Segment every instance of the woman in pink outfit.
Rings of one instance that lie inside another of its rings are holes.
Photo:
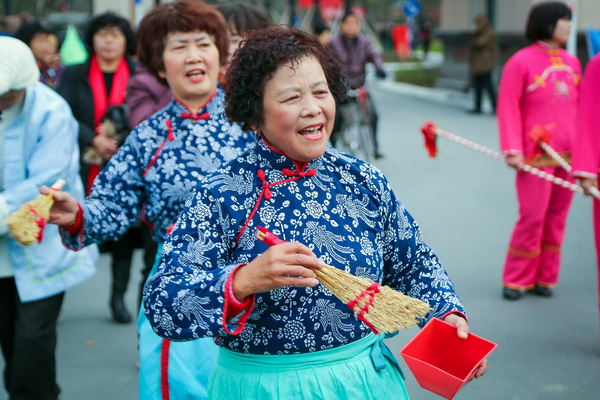
[[[577,136],[573,147],[573,175],[578,178],[587,195],[592,186],[598,188],[598,174],[600,167],[600,114],[597,109],[600,102],[600,53],[587,64],[581,91]],[[600,291],[600,201],[594,199],[593,206],[595,241],[598,258],[598,286]]]
[[[520,298],[522,290],[530,290],[537,295],[552,296],[551,288],[558,282],[560,264],[560,251],[566,225],[566,220],[573,192],[520,170],[519,165],[525,162],[565,179],[572,179],[568,174],[538,149],[537,140],[541,137],[568,160],[575,131],[581,66],[578,59],[561,48],[569,39],[571,12],[563,2],[546,2],[535,5],[530,11],[526,31],[527,36],[533,43],[514,54],[504,66],[499,88],[498,115],[501,149],[506,158],[506,163],[517,170],[516,185],[519,208],[519,217],[512,234],[503,272],[503,297],[513,301]]]

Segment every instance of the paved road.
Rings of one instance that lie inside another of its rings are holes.
[[[513,173],[500,162],[445,140],[439,139],[440,156],[435,160],[427,159],[418,129],[425,120],[432,119],[441,127],[493,148],[497,147],[495,118],[491,116],[471,116],[466,114],[464,98],[436,98],[442,102],[417,99],[387,90],[372,90],[381,115],[381,144],[385,157],[377,164],[387,175],[399,197],[421,226],[426,240],[442,260],[468,310],[472,332],[499,344],[490,358],[489,372],[485,377],[466,386],[455,399],[469,400],[562,400],[566,399],[595,400],[600,392],[600,350],[595,261],[592,237],[590,200],[578,195],[573,204],[564,245],[562,278],[554,297],[549,299],[528,296],[515,303],[505,302],[500,295],[500,275],[505,251],[517,210],[513,185]],[[108,259],[103,255],[96,276],[68,293],[59,326],[58,361],[63,400],[133,400],[137,398],[137,339],[134,325],[120,326],[110,322],[108,308]],[[420,388],[399,356],[407,376],[407,386],[413,400],[441,399]],[[395,355],[418,332],[415,327],[387,340]],[[132,309],[135,304],[135,290],[130,290],[128,301]],[[139,270],[142,258],[137,254],[135,269]],[[0,400],[6,400],[6,395],[0,391]]]
[[[551,299],[528,296],[515,303],[503,301],[500,294],[500,275],[506,247],[517,212],[512,171],[497,160],[443,139],[438,139],[439,157],[433,160],[427,158],[417,129],[429,118],[442,128],[492,148],[497,148],[496,120],[492,115],[474,116],[466,114],[464,101],[450,99],[444,104],[412,99],[387,92],[377,92],[376,98],[382,114],[382,143],[386,156],[380,164],[381,169],[388,175],[400,199],[421,225],[425,239],[436,252],[453,280],[469,312],[471,331],[499,344],[490,358],[489,372],[485,377],[466,386],[457,397],[464,400],[500,399],[504,400],[571,399],[600,399],[600,352],[597,283],[591,224],[591,200],[577,194],[571,209],[563,250],[563,267],[560,285]],[[413,399],[436,399],[440,398],[421,390],[408,373],[407,384]],[[395,354],[417,331],[410,330],[395,337],[390,344]]]

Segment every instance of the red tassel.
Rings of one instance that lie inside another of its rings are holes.
[[[425,147],[427,150],[430,158],[434,158],[438,155],[437,142],[437,136],[436,131],[437,127],[430,120],[422,126],[421,131],[423,133],[425,141]]]
[[[528,137],[537,145],[534,149],[532,154],[527,158],[526,162],[529,163],[538,157],[544,157],[545,153],[539,143],[544,143],[549,144],[552,137],[547,127],[552,127],[553,125],[548,126],[536,125],[529,131]]]
[[[552,137],[552,136],[548,130],[547,127],[540,125],[535,125],[531,130],[528,135],[531,140],[532,140],[537,144],[541,142],[547,143],[547,145]]]

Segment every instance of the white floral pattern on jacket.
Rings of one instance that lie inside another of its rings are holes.
[[[464,311],[451,282],[433,252],[423,241],[418,225],[399,202],[382,173],[371,165],[341,153],[330,146],[323,156],[310,162],[300,175],[294,162],[271,148],[262,140],[259,145],[236,161],[208,177],[189,200],[172,233],[165,242],[160,268],[145,289],[144,312],[158,335],[176,341],[181,341],[210,336],[216,337],[218,344],[236,352],[259,354],[286,354],[310,352],[332,348],[358,340],[371,333],[369,328],[355,317],[351,310],[321,285],[311,288],[286,287],[256,295],[253,311],[240,335],[227,334],[223,327],[226,280],[236,266],[249,262],[268,248],[254,237],[258,226],[264,226],[284,240],[302,242],[327,263],[354,274],[372,279],[429,303],[434,310],[425,318],[440,317],[451,311]],[[233,332],[239,317],[227,321],[229,330]],[[262,169],[266,175],[267,189],[258,177]],[[250,216],[250,221],[238,240],[238,236]]]
[[[256,141],[251,132],[242,131],[239,125],[230,123],[224,113],[224,90],[219,86],[214,97],[196,115],[204,114],[208,118],[195,121],[189,117],[189,110],[175,99],[163,109],[136,127],[128,137],[125,143],[111,159],[95,181],[91,193],[82,204],[84,212],[84,228],[78,238],[61,229],[63,240],[67,247],[77,249],[92,243],[118,239],[137,219],[143,210],[145,220],[152,226],[154,239],[162,243],[167,235],[167,230],[175,221],[183,206],[185,201],[201,178],[217,170],[255,146]]]

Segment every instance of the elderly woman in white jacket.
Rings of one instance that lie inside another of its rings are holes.
[[[63,300],[65,290],[81,282],[93,274],[96,249],[90,248],[77,252],[69,251],[62,245],[56,226],[51,225],[45,228],[41,242],[30,246],[22,246],[9,236],[4,222],[7,216],[25,203],[37,197],[39,185],[50,185],[62,177],[68,182],[66,190],[78,198],[83,197],[83,187],[78,174],[79,160],[77,141],[77,125],[66,102],[51,89],[38,82],[39,71],[30,49],[20,40],[0,36],[0,342],[5,362],[4,384],[10,398],[57,400],[60,390],[56,381],[55,349],[56,345],[56,325]]]

